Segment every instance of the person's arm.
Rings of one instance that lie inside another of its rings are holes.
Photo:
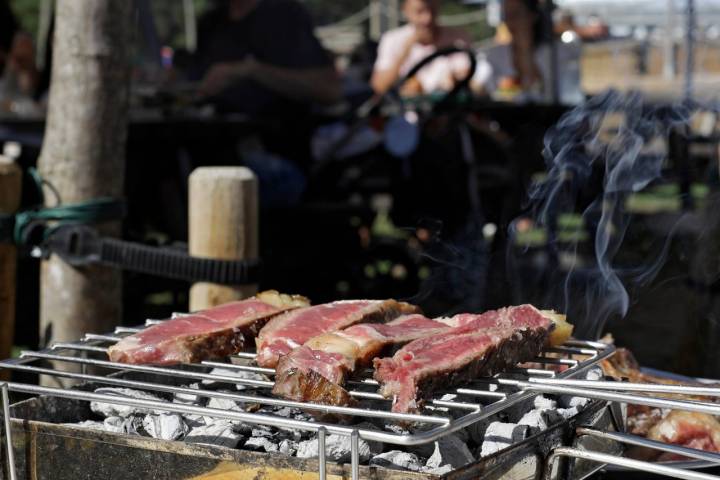
[[[411,50],[417,39],[416,35],[412,34],[401,47],[397,54],[390,53],[389,50],[394,46],[381,43],[378,54],[379,60],[372,72],[371,85],[374,91],[379,94],[384,94],[393,86],[400,76],[400,71],[403,65],[409,57]]]
[[[215,95],[234,83],[244,79],[251,80],[284,97],[297,101],[329,104],[339,101],[342,95],[340,83],[336,72],[330,67],[290,68],[272,65],[260,62],[251,57],[239,62],[226,62],[213,65],[202,81],[199,90],[200,96],[210,96]]]

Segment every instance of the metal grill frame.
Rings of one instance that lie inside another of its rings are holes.
[[[720,415],[720,405],[702,402],[691,402],[657,398],[615,392],[620,384],[623,390],[631,392],[682,393],[718,395],[718,389],[708,388],[634,384],[576,379],[616,352],[614,346],[598,342],[571,340],[559,347],[547,348],[533,361],[544,368],[520,368],[472,382],[469,387],[453,388],[436,394],[426,405],[450,410],[454,409],[468,412],[455,418],[443,415],[441,410],[431,414],[401,414],[379,409],[331,406],[285,400],[267,395],[222,392],[127,379],[113,375],[109,376],[88,374],[85,367],[102,367],[121,372],[139,372],[199,381],[204,380],[271,389],[274,383],[194,371],[192,367],[131,365],[89,358],[87,353],[106,353],[107,348],[100,344],[116,342],[125,335],[135,333],[164,320],[147,320],[143,327],[117,327],[111,335],[88,334],[78,342],[60,342],[47,349],[39,351],[23,351],[19,358],[0,362],[0,370],[5,369],[154,392],[189,394],[207,398],[218,397],[246,403],[297,408],[328,414],[423,423],[435,426],[422,432],[406,434],[348,426],[337,423],[300,420],[261,413],[230,411],[164,401],[154,401],[68,389],[64,389],[11,382],[0,384],[11,480],[16,480],[10,436],[9,392],[57,397],[81,401],[93,401],[130,406],[175,413],[200,415],[262,425],[317,432],[319,477],[326,479],[325,439],[328,433],[350,436],[351,446],[351,474],[353,480],[359,478],[359,439],[364,439],[402,446],[420,445],[435,441],[506,410],[541,393],[565,394],[610,401],[636,403],[665,408],[678,408]],[[204,361],[194,367],[211,368],[216,367],[272,375],[275,370],[246,365],[208,361]],[[32,365],[39,361],[67,362],[82,365],[82,373],[69,372]],[[349,388],[350,394],[357,398],[385,400],[380,394]],[[479,389],[476,385],[485,383],[513,389],[512,393]],[[446,394],[476,398],[478,403],[472,403],[440,399]],[[348,386],[378,384],[368,377],[348,382]],[[255,353],[240,353],[231,357],[252,361]],[[562,364],[568,368],[559,373],[546,367]],[[547,353],[556,354],[548,358]],[[552,459],[564,454],[560,452]]]

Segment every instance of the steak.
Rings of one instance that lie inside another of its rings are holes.
[[[256,361],[260,366],[268,368],[275,368],[280,358],[306,342],[312,338],[324,333],[334,332],[359,323],[384,323],[406,313],[418,313],[418,308],[409,304],[390,300],[345,300],[310,307],[302,308],[277,316],[264,327],[256,339],[257,351]]]
[[[220,358],[241,351],[246,345],[272,317],[289,310],[308,305],[308,300],[303,297],[280,294],[275,291],[267,291],[245,300],[225,304],[188,315],[175,318],[147,328],[137,333],[124,338],[108,349],[108,354],[111,361],[131,364],[150,364],[167,365],[181,363],[194,363],[213,358]]]
[[[533,358],[539,353],[546,342],[554,326],[551,314],[544,313],[529,304],[487,312],[480,315],[464,314],[453,318],[458,326],[446,332],[410,342],[402,348],[391,358],[374,359],[375,378],[381,385],[380,393],[387,398],[393,398],[392,412],[405,413],[418,411],[424,399],[439,389],[463,384],[480,376],[491,375]]]
[[[355,372],[370,365],[373,358],[388,348],[406,343],[419,338],[449,330],[450,326],[442,320],[431,320],[419,314],[414,314],[400,317],[386,324],[359,324],[337,332],[323,334],[313,338],[280,359],[276,369],[275,383],[273,394],[296,401],[310,401],[318,403],[337,405],[349,405],[353,403],[352,398],[343,388],[346,378]]]

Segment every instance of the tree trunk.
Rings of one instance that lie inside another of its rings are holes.
[[[47,122],[43,146],[38,163],[41,175],[56,188],[63,203],[67,204],[105,197],[120,198],[123,193],[123,186],[129,91],[129,60],[133,2],[104,0],[58,0],[56,8],[52,75]],[[96,266],[74,268],[53,256],[43,264],[41,272],[40,333],[41,343],[46,345],[55,341],[71,341],[79,339],[85,332],[104,332],[119,324],[121,317],[121,271]],[[101,225],[104,234],[119,233],[119,223]],[[54,196],[46,191],[47,204],[54,205]]]

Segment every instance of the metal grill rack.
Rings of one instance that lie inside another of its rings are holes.
[[[250,365],[255,353],[239,353],[230,359],[244,364],[205,361],[200,364],[164,367],[115,363],[104,359],[108,346],[125,336],[162,321],[149,319],[144,327],[119,327],[110,335],[87,334],[81,341],[55,344],[50,348],[42,351],[23,351],[18,359],[0,362],[0,368],[80,381],[147,391],[221,398],[264,406],[292,407],[324,414],[422,424],[426,429],[406,434],[329,422],[298,420],[270,414],[226,410],[160,401],[146,400],[72,389],[65,389],[10,382],[1,385],[6,440],[10,438],[9,392],[50,396],[82,401],[94,401],[185,414],[200,415],[254,424],[318,432],[319,478],[326,479],[325,440],[327,433],[349,436],[351,441],[351,474],[353,479],[359,479],[359,439],[409,446],[432,442],[501,412],[540,393],[566,394],[611,401],[617,401],[720,414],[720,405],[655,398],[612,391],[619,383],[576,379],[614,353],[614,347],[598,342],[572,340],[560,347],[548,348],[532,362],[539,368],[519,368],[437,394],[426,403],[426,407],[420,414],[399,414],[390,411],[390,402],[377,393],[377,383],[369,375],[348,383],[349,393],[360,402],[360,407],[339,407],[284,400],[271,396],[272,380],[245,379],[208,372],[211,368],[219,367],[263,374],[272,379],[275,370]],[[176,385],[177,381],[209,381],[255,387],[252,394],[224,392]],[[87,373],[87,367],[106,369],[110,373],[128,372],[149,374],[169,382],[132,380],[119,376]],[[59,370],[43,364],[48,362],[77,364],[82,367],[80,373]],[[684,394],[717,394],[717,389],[682,389]],[[654,385],[653,392],[672,392],[681,387]],[[10,463],[10,479],[15,480],[12,451],[9,447],[7,457]],[[649,390],[647,385],[638,385],[635,390],[641,392]],[[622,383],[625,391],[633,391],[633,384]],[[449,400],[445,394],[455,395]]]

